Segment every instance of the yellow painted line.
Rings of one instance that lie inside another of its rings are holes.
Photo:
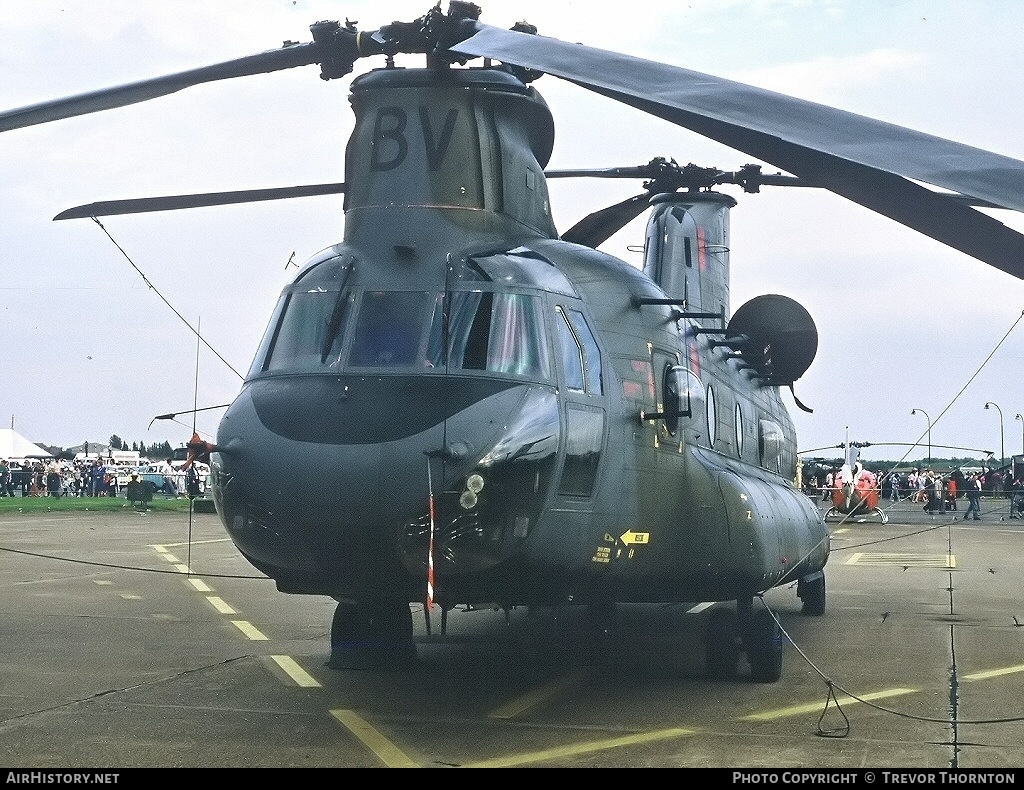
[[[951,569],[956,567],[956,558],[953,554],[929,555],[902,553],[876,553],[856,552],[846,560],[845,565],[884,565]]]
[[[179,564],[175,566],[176,570],[183,574],[189,575],[191,574],[191,570],[188,565],[184,564]]]
[[[512,767],[549,760],[570,757],[601,751],[671,739],[694,734],[697,731],[680,728],[669,729],[613,738],[592,742],[554,748],[465,764],[464,768],[495,768]]]
[[[819,712],[823,709],[821,700],[811,703],[788,707],[740,717],[744,721],[764,721],[815,712]],[[844,695],[837,695],[838,703],[847,705],[915,693],[918,689],[898,688],[862,695],[857,699]]]
[[[963,681],[969,681],[987,679],[1017,673],[1024,672],[1024,665],[1017,665],[1009,667],[968,674],[963,676]]]
[[[109,586],[113,584],[113,582],[108,580],[102,579],[96,579],[92,580],[94,584],[102,586]]]
[[[274,655],[270,657],[298,686],[310,688],[322,686],[312,676],[307,673],[289,656],[278,655]]]
[[[181,563],[180,559],[176,556],[168,552],[164,552],[166,560],[171,563]]]
[[[209,595],[207,599],[217,610],[220,614],[237,614],[236,610],[235,610],[221,598],[219,596]]]
[[[236,626],[246,637],[253,641],[265,641],[269,639],[254,626],[247,621],[241,620],[231,620],[232,624]]]
[[[196,578],[190,578],[189,582],[197,591],[204,592],[212,592],[212,588],[209,587],[203,580]]]
[[[371,725],[351,710],[335,709],[329,712],[388,767],[395,767],[414,768],[419,766],[388,739]]]
[[[198,545],[220,543],[230,542],[230,538],[220,538],[218,539],[211,539],[199,541],[185,541],[168,544],[153,544],[153,548],[158,551],[166,551],[168,546],[169,547],[193,546]]]
[[[500,706],[488,714],[488,718],[497,719],[510,719],[540,705],[559,694],[564,690],[580,683],[584,677],[584,673],[578,672],[551,681],[536,688],[524,695]]]
[[[126,600],[142,600],[142,596],[135,594],[123,593],[119,596]]]

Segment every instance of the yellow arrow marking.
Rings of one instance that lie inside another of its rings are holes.
[[[620,536],[620,540],[625,544],[645,544],[649,543],[650,533],[646,532],[633,532],[632,530],[628,530]]]

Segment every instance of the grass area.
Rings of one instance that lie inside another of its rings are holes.
[[[0,497],[0,515],[10,512],[16,513],[94,511],[108,512],[126,510],[145,510],[161,512],[188,512],[190,500],[186,498],[172,499],[158,495],[143,506],[128,502],[124,497],[20,497]],[[213,501],[206,501],[211,507]]]

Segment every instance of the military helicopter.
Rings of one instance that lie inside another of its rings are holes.
[[[213,81],[319,64],[321,79],[345,78],[359,58],[384,57],[384,66],[353,78],[349,92],[356,123],[345,152],[345,183],[112,201],[70,209],[64,219],[343,192],[346,220],[342,240],[310,258],[284,289],[240,392],[225,412],[213,443],[194,437],[192,457],[209,460],[216,511],[237,548],[284,593],[333,596],[338,602],[332,622],[329,665],[337,668],[396,667],[416,659],[410,603],[445,614],[456,606],[586,606],[598,632],[613,626],[616,603],[723,602],[709,611],[706,656],[709,673],[732,678],[744,653],[754,682],[781,678],[783,643],[779,621],[757,599],[771,588],[793,584],[806,615],[825,612],[829,532],[815,505],[793,485],[797,462],[794,425],[781,394],[805,373],[817,352],[817,329],[804,307],[780,293],[757,296],[733,311],[729,299],[729,211],[737,201],[713,187],[733,183],[755,193],[765,181],[758,164],[730,173],[660,160],[606,175],[648,180],[644,191],[559,233],[552,219],[545,168],[553,146],[554,116],[533,83],[544,74],[558,77],[689,129],[787,172],[777,182],[828,189],[1022,279],[1024,238],[971,205],[1024,210],[1024,163],[900,127],[680,68],[545,37],[525,22],[505,31],[481,23],[479,6],[454,1],[413,20],[364,31],[351,22],[311,24],[311,41],[187,71],[0,113],[0,132],[119,107]],[[649,208],[643,270],[595,249],[616,230]],[[423,66],[398,66],[398,55],[422,56]]]

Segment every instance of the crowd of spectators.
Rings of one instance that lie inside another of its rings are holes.
[[[894,502],[905,500],[922,505],[926,511],[943,513],[949,510],[958,511],[958,500],[963,500],[974,486],[975,479],[980,482],[981,492],[988,497],[1010,499],[1010,518],[1024,518],[1024,480],[1019,470],[1015,478],[1009,469],[984,471],[968,474],[959,469],[954,469],[946,474],[918,467],[904,473],[894,470],[878,475],[880,498]],[[828,469],[823,479],[813,476],[808,482],[808,494],[824,502],[830,499],[833,488],[840,484],[840,469]]]
[[[36,461],[28,460],[21,462],[0,459],[0,497],[14,496],[35,497],[51,496],[94,497],[116,497],[120,495],[123,481],[132,473],[138,473],[138,468],[128,470],[102,458],[95,458],[72,461],[66,460]],[[165,474],[173,486],[175,477],[169,461],[147,465],[154,471]]]

